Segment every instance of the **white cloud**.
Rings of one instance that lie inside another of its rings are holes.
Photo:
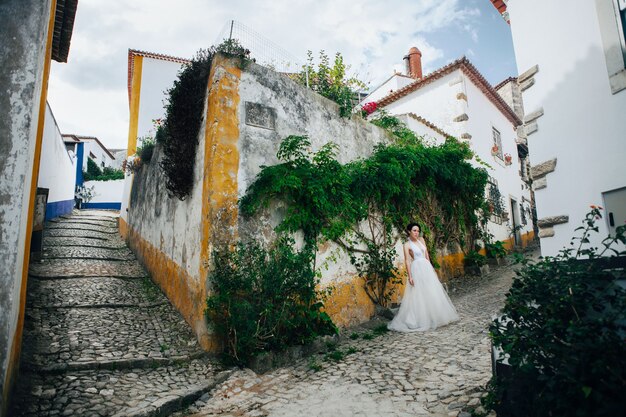
[[[68,63],[54,66],[51,75],[49,96],[53,111],[63,131],[99,136],[110,147],[125,147],[127,138],[128,102],[126,87],[128,48],[137,49],[190,58],[198,49],[207,47],[214,43],[220,32],[229,19],[235,19],[304,61],[308,49],[316,55],[323,48],[330,57],[338,50],[359,76],[374,85],[382,81],[396,69],[402,70],[402,58],[413,45],[422,50],[424,73],[432,71],[442,59],[449,59],[442,48],[428,42],[428,35],[443,29],[461,28],[477,41],[478,35],[474,23],[481,14],[476,8],[468,7],[460,0],[398,0],[394,2],[374,0],[351,1],[345,0],[275,0],[270,2],[243,0],[220,1],[212,0],[180,0],[176,2],[164,0],[111,0],[104,2],[79,2]]]

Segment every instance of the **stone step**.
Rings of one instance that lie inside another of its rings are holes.
[[[63,278],[90,277],[116,277],[139,278],[147,276],[147,274],[137,261],[116,261],[93,259],[43,259],[43,260],[31,263],[29,269],[29,276],[44,279]]]
[[[47,224],[55,225],[70,224],[80,224],[100,226],[109,227],[117,227],[117,219],[93,218],[63,218],[59,217],[57,218],[48,220]]]
[[[157,303],[164,303],[168,301],[161,291],[148,278],[138,279],[132,279],[105,277],[90,277],[88,278],[80,278],[60,280],[50,280],[32,279],[28,280],[27,299],[27,306],[34,308],[58,308],[86,306],[90,305],[99,307],[109,304],[110,306],[133,305],[139,306]]]
[[[194,334],[179,313],[167,304],[146,308],[111,308],[31,309],[27,310],[23,347],[24,362],[30,367],[43,368],[61,364],[88,362],[105,362],[126,359],[173,358],[193,355],[201,352]]]
[[[135,256],[131,251],[125,248],[121,249],[100,248],[94,247],[45,247],[42,255],[43,259],[91,259],[114,260],[135,260]]]
[[[166,416],[183,409],[229,377],[230,372],[224,372],[207,360],[196,359],[184,364],[169,365],[153,369],[137,368],[126,370],[75,371],[62,374],[45,374],[27,373],[18,381],[17,394],[13,400],[10,415],[17,417],[77,416],[94,417],[114,416],[119,417],[126,416],[141,417]]]
[[[85,223],[68,222],[64,223],[53,223],[45,225],[44,230],[75,230],[96,231],[109,234],[118,232],[118,228],[117,228],[115,223],[111,223],[110,225],[101,225],[90,223]]]
[[[104,232],[88,230],[80,229],[54,228],[52,229],[44,229],[44,237],[77,237],[98,238],[107,240],[110,239],[122,239],[118,237],[117,231],[113,231],[105,233]]]
[[[61,247],[89,247],[98,248],[121,249],[127,249],[127,247],[123,240],[119,239],[98,239],[90,237],[84,237],[80,238],[76,237],[56,237],[48,236],[44,238],[44,248]]]

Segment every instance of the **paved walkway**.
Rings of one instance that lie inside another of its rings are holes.
[[[460,321],[435,331],[409,334],[387,333],[376,336],[371,328],[386,324],[383,320],[343,332],[342,341],[333,353],[300,360],[293,365],[260,375],[248,370],[224,371],[203,356],[188,326],[149,279],[116,232],[116,218],[111,212],[82,211],[49,224],[44,235],[44,261],[31,264],[21,372],[11,416],[224,416],[228,417],[289,416],[412,416],[469,417],[471,410],[478,408],[484,387],[491,374],[490,349],[487,326],[500,309],[514,274],[512,267],[497,267],[487,276],[461,279],[450,294],[461,316]]]
[[[469,417],[472,410],[482,411],[480,404],[485,385],[491,376],[490,345],[487,328],[489,323],[502,307],[505,295],[515,274],[511,266],[494,267],[488,276],[463,278],[450,295],[460,314],[461,321],[430,332],[405,334],[390,332],[374,337],[371,329],[376,323],[369,323],[369,328],[356,329],[352,339],[348,331],[337,348],[345,357],[336,361],[323,354],[300,361],[293,366],[284,368],[259,376],[248,370],[237,371],[226,381],[183,413],[174,415],[242,417],[271,416],[275,417],[300,416],[340,417],[345,416],[416,416]],[[387,323],[381,320],[378,325]]]
[[[199,398],[227,376],[201,351],[190,328],[150,279],[118,235],[116,213],[104,211],[81,211],[46,224],[43,259],[30,265],[21,372],[10,416],[164,416],[181,409]]]

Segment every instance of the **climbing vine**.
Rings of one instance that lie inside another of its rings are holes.
[[[184,65],[168,94],[166,105],[166,117],[158,129],[155,136],[157,143],[162,146],[164,156],[160,164],[165,176],[165,185],[170,195],[183,200],[188,196],[192,188],[198,136],[203,120],[203,113],[209,75],[213,58],[217,52],[232,57],[239,58],[240,65],[247,63],[250,52],[241,46],[236,39],[228,39],[218,46],[199,50],[191,61]]]
[[[476,213],[484,206],[484,191],[487,179],[487,172],[473,167],[468,161],[473,155],[468,146],[450,138],[440,146],[426,147],[417,140],[408,140],[386,145],[378,145],[370,157],[343,165],[335,159],[336,146],[330,143],[323,146],[316,152],[307,151],[311,144],[306,136],[289,136],[282,143],[277,154],[280,164],[263,168],[241,201],[242,215],[251,216],[274,200],[281,200],[288,206],[285,216],[277,231],[303,231],[307,244],[314,245],[325,240],[333,240],[345,249],[366,283],[366,291],[374,303],[385,305],[393,290],[395,247],[398,237],[393,231],[402,230],[409,221],[419,221],[427,237],[430,252],[455,242],[465,247],[472,240],[479,221]]]

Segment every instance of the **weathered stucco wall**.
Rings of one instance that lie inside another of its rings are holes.
[[[273,165],[279,163],[276,154],[281,141],[289,135],[307,135],[311,141],[311,147],[314,152],[328,142],[334,142],[339,146],[337,159],[342,163],[369,156],[376,144],[390,140],[385,131],[358,117],[352,119],[340,118],[336,104],[300,86],[285,76],[257,65],[251,65],[242,73],[239,91],[240,98],[238,112],[240,136],[238,145],[240,161],[238,176],[238,196],[243,196],[263,165]],[[326,309],[338,325],[356,324],[370,318],[374,307],[369,301],[360,283],[354,280],[356,272],[350,263],[348,256],[334,243],[328,242],[319,249],[317,263],[329,265],[322,273],[322,285],[331,285],[336,289],[326,304]],[[239,234],[242,239],[267,240],[273,235],[272,230],[280,219],[276,213],[250,221],[239,219]],[[330,260],[331,255],[336,257],[336,262]]]
[[[18,367],[25,297],[26,272],[28,265],[28,254],[25,248],[29,245],[30,239],[32,209],[31,205],[37,172],[34,162],[39,156],[45,109],[45,84],[49,68],[50,38],[48,31],[52,1],[18,0],[8,0],[0,3],[0,14],[2,21],[0,28],[0,80],[0,154],[0,392],[0,415],[4,415],[7,405],[8,393]]]

